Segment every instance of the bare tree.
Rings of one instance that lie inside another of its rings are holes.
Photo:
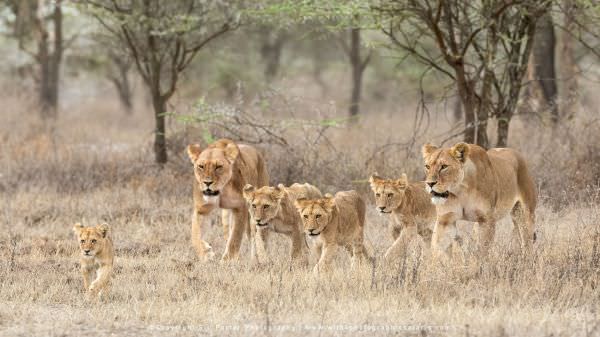
[[[132,66],[132,62],[129,56],[118,53],[114,50],[108,50],[108,56],[110,64],[107,76],[110,81],[114,86],[122,106],[127,114],[131,114],[133,110],[132,87],[131,89],[130,73]]]
[[[534,91],[539,93],[540,99],[546,109],[550,111],[551,119],[554,125],[558,122],[559,116],[559,111],[557,103],[557,98],[558,92],[556,80],[556,70],[555,57],[556,39],[551,12],[548,11],[540,17],[537,26],[535,40],[532,51],[529,76],[533,86],[539,89]]]
[[[494,117],[498,120],[497,146],[506,146],[510,121],[517,103],[533,42],[537,20],[548,10],[550,0],[500,1],[468,1],[454,0],[394,1],[382,0],[373,6],[380,27],[389,38],[393,47],[408,53],[429,67],[449,77],[457,87],[465,118],[464,141],[488,147],[487,124],[489,118]]]
[[[68,42],[64,42],[63,28],[62,0],[49,1],[39,0],[4,0],[3,4],[8,6],[15,18],[13,22],[14,36],[18,41],[19,48],[28,54],[34,59],[38,69],[34,73],[38,88],[38,97],[42,118],[55,118],[57,113],[59,94],[60,70],[64,51]]]
[[[372,50],[370,50],[364,58],[361,54],[361,28],[351,28],[347,33],[343,34],[339,40],[345,52],[349,59],[352,71],[352,85],[349,112],[350,117],[354,117],[358,115],[360,111],[360,104],[362,88],[363,76],[365,70],[372,56]],[[346,41],[348,38],[349,42]]]
[[[156,162],[162,164],[167,162],[167,152],[165,115],[168,101],[175,92],[181,74],[199,52],[209,43],[237,26],[237,16],[233,2],[214,0],[186,0],[165,2],[160,0],[126,1],[107,0],[105,1],[83,0],[89,10],[109,33],[115,36],[132,59],[152,98],[155,122],[155,132],[154,149]]]
[[[279,71],[281,60],[281,56],[285,42],[288,38],[288,34],[284,31],[271,26],[262,25],[259,29],[259,33],[261,36],[261,40],[260,53],[265,64],[264,75],[267,82],[271,82],[275,77]]]

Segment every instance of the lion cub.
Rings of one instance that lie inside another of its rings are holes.
[[[335,197],[327,193],[324,198],[314,199],[298,198],[294,204],[301,216],[306,234],[310,237],[316,239],[315,246],[316,251],[320,258],[314,269],[315,273],[328,268],[334,256],[338,246],[343,246],[352,255],[353,261],[357,259],[361,262],[366,259],[371,259],[364,245],[364,234],[366,205],[364,201],[357,192],[352,190],[335,193]]]
[[[80,260],[81,270],[83,276],[85,289],[91,297],[95,297],[104,293],[107,288],[110,278],[112,274],[113,266],[114,253],[112,241],[109,236],[109,228],[107,224],[103,224],[93,227],[85,227],[78,223],[74,225],[73,229],[77,236],[79,243],[81,254]]]
[[[399,255],[405,254],[408,245],[420,236],[428,246],[430,245],[432,233],[433,224],[436,218],[436,208],[430,201],[430,197],[425,188],[425,182],[417,182],[409,183],[406,174],[402,174],[401,178],[397,179],[384,179],[374,174],[369,179],[371,188],[375,196],[377,210],[382,214],[391,214],[394,220],[395,224],[392,229],[392,235],[395,241],[385,254],[384,258],[387,262]]]
[[[307,183],[303,184],[296,183],[286,188],[282,183],[275,187],[266,186],[256,189],[252,184],[246,184],[243,190],[243,195],[249,206],[249,211],[251,218],[251,223],[256,225],[257,230],[256,241],[256,250],[259,263],[263,263],[267,261],[266,246],[269,231],[285,235],[289,237],[291,241],[291,256],[292,260],[300,260],[305,263],[307,262],[306,245],[301,219],[293,204],[297,198],[318,198],[322,197],[321,192],[315,187]]]

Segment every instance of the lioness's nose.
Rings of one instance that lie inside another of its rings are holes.
[[[260,224],[262,219],[255,219],[257,224]]]
[[[430,187],[434,187],[432,186],[436,185],[437,181],[432,181],[434,182],[427,182],[427,186],[428,184]]]
[[[380,206],[379,209],[381,210],[385,210],[386,207],[384,206]]]
[[[212,181],[204,181],[204,183],[208,188],[212,183]]]
[[[90,250],[84,250],[84,251],[86,254],[90,252]]]

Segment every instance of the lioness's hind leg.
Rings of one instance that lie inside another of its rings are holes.
[[[511,212],[511,216],[513,221],[513,225],[515,228],[514,232],[518,231],[518,237],[520,244],[521,251],[527,254],[531,254],[534,237],[535,221],[533,212],[528,209],[519,201],[513,208]]]

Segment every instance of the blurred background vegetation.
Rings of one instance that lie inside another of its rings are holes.
[[[419,148],[425,140],[442,144],[462,140],[486,146],[513,146],[527,153],[536,168],[554,167],[553,171],[537,173],[542,186],[561,186],[557,171],[578,182],[571,190],[597,185],[600,174],[600,147],[596,134],[598,118],[596,95],[600,61],[599,8],[595,2],[582,0],[475,1],[441,0],[402,1],[264,0],[259,1],[191,0],[165,1],[153,0],[1,0],[0,5],[0,48],[5,60],[0,66],[5,97],[17,98],[21,118],[31,121],[26,128],[53,135],[60,128],[78,128],[79,124],[60,123],[75,113],[97,126],[98,113],[145,142],[144,147],[152,151],[145,161],[184,167],[184,147],[190,142],[207,143],[221,136],[260,145],[269,151],[274,180],[285,182],[308,180],[332,186],[354,184],[376,169],[391,175],[406,171],[415,178],[420,175]],[[91,96],[106,109],[81,109]]]

